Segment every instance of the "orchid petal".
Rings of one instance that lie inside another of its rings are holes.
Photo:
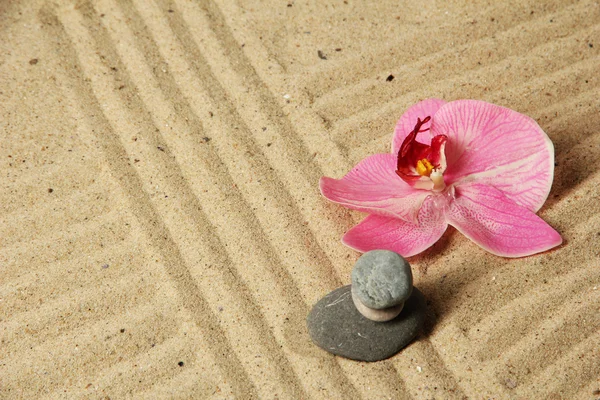
[[[424,100],[410,107],[400,118],[396,125],[392,142],[392,154],[397,155],[404,140],[413,130],[418,119],[424,120],[428,116],[433,117],[436,112],[447,102],[443,100],[433,98]],[[426,129],[430,126],[431,122],[423,125],[423,129]]]
[[[341,241],[348,246],[362,252],[378,249],[382,249],[394,251],[406,257],[410,257],[423,251],[431,246],[440,238],[447,228],[447,224],[444,219],[443,210],[437,207],[433,195],[424,200],[418,216],[418,224],[410,223],[399,219],[376,215],[369,215],[359,224],[347,232]]]
[[[402,219],[406,221],[416,221],[419,210],[423,201],[430,193],[425,191],[414,189],[400,178],[396,173],[396,157],[391,154],[376,154],[364,159],[340,180],[324,177],[320,181],[320,189],[323,196],[330,200],[355,210]]]
[[[443,134],[449,136],[446,145],[447,170],[445,174],[446,183],[458,185],[474,181],[496,187],[517,204],[535,212],[541,207],[548,195],[553,180],[554,160],[553,145],[548,137],[534,120],[515,111],[485,102],[472,100],[460,100],[451,102],[440,108],[432,119],[431,134],[436,135]]]
[[[531,211],[517,204],[507,197],[499,190],[491,186],[472,183],[456,187],[455,198],[450,204],[446,214],[446,220],[466,236],[486,250],[496,255],[507,257],[521,257],[545,251],[558,245],[562,242],[560,235],[545,222]]]

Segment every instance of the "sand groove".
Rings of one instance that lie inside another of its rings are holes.
[[[280,107],[282,110],[273,110],[271,115],[266,114],[267,121],[289,120],[294,128],[287,137],[282,136],[284,132],[275,131],[276,136],[272,137],[270,123],[257,125],[253,131],[258,140],[266,147],[265,151],[278,175],[283,179],[295,202],[312,215],[316,213],[318,218],[306,218],[307,227],[314,233],[321,247],[338,241],[342,233],[351,226],[347,218],[334,217],[331,221],[333,206],[325,204],[318,196],[306,195],[310,193],[316,193],[316,181],[307,181],[304,174],[298,174],[295,166],[299,163],[317,163],[326,175],[331,176],[342,173],[352,166],[343,158],[336,144],[323,135],[323,122],[319,117],[297,105],[287,105],[281,96],[291,90],[288,83],[277,63],[272,63],[259,39],[250,34],[245,34],[239,30],[229,30],[227,25],[235,25],[235,21],[244,18],[239,9],[231,4],[207,2],[206,7],[209,11],[207,16],[191,3],[177,3],[177,8],[186,20],[184,26],[188,26],[195,36],[195,42],[203,45],[206,50],[217,56],[208,59],[214,72],[233,70],[238,74],[223,74],[219,76],[220,81],[228,85],[232,77],[239,81],[240,76],[257,75],[249,80],[264,82],[272,96],[265,94],[268,109]],[[351,256],[343,247],[337,246],[329,249],[331,256],[340,259]],[[308,160],[298,158],[296,149],[298,140],[308,149],[310,156]],[[292,103],[306,104],[307,100],[301,91],[292,91],[294,97]],[[338,270],[346,263],[337,263],[338,273],[344,280],[348,269],[342,273]],[[233,62],[216,57],[223,52],[229,55]],[[261,104],[261,99],[249,98],[247,104]],[[242,89],[236,92],[252,94],[255,90],[247,91],[242,81]],[[202,40],[213,35],[217,35],[215,40]],[[172,17],[175,21],[179,13],[172,13]],[[285,146],[281,148],[269,144],[275,144]],[[191,45],[190,54],[195,54]],[[269,58],[268,66],[263,64]],[[194,21],[206,21],[199,24]],[[205,27],[212,27],[212,29],[201,29]],[[222,42],[223,46],[214,46]],[[180,31],[174,26],[175,32]],[[184,44],[188,41],[182,38]],[[284,156],[283,160],[277,161]]]
[[[48,189],[52,189],[52,193],[57,193],[62,192],[65,185],[61,182],[61,178],[82,182],[78,189],[82,191],[93,185],[94,181],[86,181],[86,177],[81,175],[80,171],[86,168],[85,162],[74,162],[71,166],[72,169],[65,169],[64,165],[48,164],[37,168],[37,173],[29,176],[21,176],[19,180],[13,180],[6,182],[0,195],[0,203],[2,206],[4,218],[7,218],[6,214],[22,212],[23,208],[41,205],[48,201],[48,196],[40,196],[40,189],[39,185],[40,181],[44,182],[48,187],[45,192],[49,194]],[[23,204],[28,200],[34,203],[29,203]],[[12,153],[16,150],[13,146]]]
[[[523,342],[523,349],[518,347],[514,349],[519,353],[515,354],[511,350],[504,355],[505,367],[499,369],[498,373],[509,373],[523,376],[522,382],[527,385],[536,379],[541,370],[551,367],[561,359],[564,355],[572,352],[583,342],[582,348],[589,347],[584,343],[594,336],[593,342],[597,342],[597,327],[600,322],[597,316],[599,308],[597,289],[595,298],[585,298],[591,303],[586,306],[579,302],[565,305],[554,324],[545,324],[540,328],[546,334],[541,337],[534,337],[528,336]],[[539,364],[542,358],[549,358],[550,364]],[[531,349],[527,356],[523,354],[524,347]],[[559,350],[545,351],[546,347]],[[572,313],[578,313],[577,317],[572,315]],[[588,312],[582,312],[586,307]]]
[[[271,169],[263,151],[252,138],[251,133],[254,129],[249,128],[227,101],[216,101],[229,98],[208,68],[203,57],[192,44],[180,48],[169,27],[162,26],[158,31],[162,33],[160,41],[170,40],[158,50],[153,42],[146,41],[144,46],[146,53],[158,61],[169,58],[175,79],[172,83],[182,89],[176,95],[181,108],[186,108],[189,116],[197,121],[204,122],[206,134],[211,134],[208,150],[197,155],[198,158],[212,157],[219,162],[216,166],[207,161],[206,170],[201,174],[212,174],[211,169],[220,168],[219,174],[215,176],[213,187],[227,188],[230,184],[239,189],[240,193],[227,193],[227,195],[243,196],[241,199],[249,210],[256,213],[258,217],[245,214],[244,224],[260,224],[265,231],[273,231],[277,229],[294,229],[286,234],[295,237],[304,237],[310,240],[311,232],[304,228],[303,217],[280,180],[269,177]],[[331,267],[326,267],[320,274],[319,279],[332,287],[338,283]],[[281,214],[276,216],[262,212],[266,205],[274,201],[278,209],[283,208]],[[316,247],[314,252],[320,264],[329,263]],[[206,92],[191,92],[190,87],[198,88],[206,86]],[[185,153],[185,147],[174,142],[179,153]],[[166,90],[169,84],[157,78],[161,86]],[[191,51],[195,56],[188,61],[184,55]],[[207,118],[212,110],[221,109],[213,117]],[[185,69],[190,65],[196,74],[191,74]],[[147,21],[156,21],[156,17],[148,16]],[[284,214],[286,219],[292,219],[294,224],[284,221]],[[280,254],[290,250],[279,248]],[[165,58],[158,51],[164,51]],[[278,193],[277,198],[272,193]],[[316,283],[311,282],[304,285]]]
[[[235,34],[231,21],[228,21],[223,10],[237,12],[236,7],[231,8],[233,4],[222,4],[213,0],[203,0],[201,4],[204,12],[199,12],[198,7],[191,7],[183,2],[177,3],[178,8],[183,11],[184,19],[189,13],[205,22],[209,29],[200,31],[203,35],[214,36],[220,47],[221,51],[214,51],[215,54],[225,54],[228,60],[214,60],[222,67],[225,61],[229,69],[245,81],[250,83],[259,100],[260,107],[269,125],[278,127],[277,134],[285,140],[281,145],[289,146],[289,150],[298,159],[316,161],[303,163],[303,171],[310,182],[314,184],[326,171],[318,158],[314,158],[315,153],[326,152],[330,158],[344,164],[334,142],[319,140],[320,136],[317,132],[310,133],[299,131],[296,121],[291,120],[291,110],[283,107],[286,103],[283,96],[288,94],[285,89],[286,79],[276,65],[268,65],[269,72],[261,71],[258,66],[249,59],[250,55],[266,55],[263,46],[254,46],[257,53],[248,53],[242,50],[246,45]],[[197,24],[187,18],[185,25],[191,31]],[[215,75],[223,68],[214,68]],[[227,80],[220,79],[225,88]],[[248,41],[256,40],[249,35]],[[200,41],[196,39],[196,43],[203,43],[207,41]],[[205,43],[206,46],[215,43]],[[246,120],[251,121],[251,117]]]
[[[229,135],[235,135],[236,140],[220,152],[224,154],[232,153],[233,160],[246,160],[259,176],[246,178],[246,181],[254,179],[263,185],[272,184],[276,185],[268,193],[278,193],[275,199],[282,198],[279,207],[285,209],[283,215],[263,225],[265,230],[277,225],[287,229],[294,229],[295,236],[303,237],[310,248],[310,257],[297,255],[302,259],[315,260],[311,268],[324,270],[320,273],[326,276],[337,272],[338,278],[345,276],[319,248],[322,242],[311,225],[307,212],[328,215],[322,201],[317,197],[306,195],[317,190],[316,183],[321,176],[316,167],[306,167],[315,156],[304,149],[306,142],[299,140],[300,136],[289,128],[284,110],[270,111],[275,107],[260,83],[253,84],[251,91],[247,89],[248,81],[254,82],[258,77],[248,77],[239,73],[251,74],[251,67],[236,71],[234,66],[245,65],[244,58],[236,57],[232,60],[218,55],[225,53],[225,48],[220,45],[220,38],[227,33],[217,34],[210,29],[213,16],[207,17],[197,7],[186,3],[180,14],[205,22],[201,24],[192,24],[178,18],[179,13],[169,13],[170,27],[177,35],[197,76],[207,85],[207,90],[214,99],[226,98],[233,100],[230,110],[224,110],[234,123]],[[339,227],[323,219],[327,231],[343,233]],[[297,216],[295,223],[287,223],[291,215]],[[264,204],[255,205],[258,213],[264,208]],[[204,58],[203,53],[216,54],[209,59]],[[326,277],[326,282],[332,283],[332,278]],[[280,251],[299,251],[293,248]],[[246,147],[235,152],[240,145]],[[249,195],[249,201],[257,197]],[[229,169],[234,173],[238,168]]]
[[[37,272],[45,268],[47,264],[64,261],[79,259],[82,253],[88,252],[92,249],[99,249],[111,244],[118,240],[123,241],[131,234],[129,222],[122,223],[116,210],[111,210],[110,212],[83,222],[73,224],[59,231],[51,231],[39,236],[35,239],[28,242],[18,242],[0,249],[0,258],[3,264],[3,282],[8,283],[24,275]],[[25,272],[22,268],[22,261],[29,263],[29,267]],[[67,247],[67,243],[71,245]]]
[[[221,368],[230,376],[235,378],[231,383],[233,392],[253,394],[255,390],[227,342],[216,317],[204,298],[198,294],[199,290],[196,281],[184,267],[182,257],[164,225],[158,216],[157,211],[144,190],[138,174],[128,162],[128,157],[122,146],[121,140],[113,131],[109,121],[105,117],[101,107],[96,99],[91,85],[81,75],[77,74],[73,77],[77,93],[95,108],[91,116],[98,130],[103,135],[99,141],[104,147],[104,153],[117,176],[122,176],[122,187],[132,201],[133,212],[149,233],[148,238],[158,249],[169,249],[161,252],[165,268],[174,281],[180,292],[187,294],[181,298],[183,302],[206,333],[205,337],[213,351],[214,358]],[[74,46],[78,41],[72,42],[63,29],[69,25],[62,25],[52,10],[44,9],[41,16],[50,34],[58,40],[60,54],[74,64],[79,66],[78,70],[84,70]],[[77,48],[79,55],[87,53],[81,48]],[[209,332],[222,332],[215,336]]]
[[[107,321],[100,321],[69,332],[66,336],[74,342],[73,346],[66,347],[58,345],[65,338],[58,338],[49,340],[42,345],[31,348],[3,359],[6,363],[23,372],[22,374],[7,376],[4,381],[6,386],[22,389],[21,396],[31,398],[38,389],[37,385],[28,385],[24,383],[36,378],[39,385],[47,391],[52,387],[51,382],[64,382],[67,376],[71,374],[76,370],[88,375],[95,371],[95,364],[99,361],[102,365],[109,366],[119,362],[121,353],[139,354],[151,348],[152,343],[160,344],[169,336],[173,335],[176,324],[171,318],[165,318],[151,305],[148,304],[135,308],[125,315],[129,321],[123,328],[123,324],[112,320],[107,330]],[[160,336],[146,337],[146,333],[151,326],[160,327]],[[32,360],[43,360],[48,362],[44,365],[33,367]],[[120,328],[125,329],[126,335],[120,335]],[[114,334],[106,336],[106,332],[112,330]],[[146,342],[145,346],[140,346],[138,342]],[[85,353],[79,350],[86,349]]]
[[[415,62],[411,63],[404,62],[393,71],[397,74],[398,82],[394,81],[394,86],[377,81],[373,78],[356,86],[344,87],[316,101],[314,105],[317,112],[324,113],[325,117],[335,123],[338,119],[346,119],[360,110],[364,110],[367,103],[371,109],[376,109],[385,99],[395,95],[400,90],[405,93],[430,84],[436,84],[443,80],[458,80],[457,77],[464,76],[466,71],[472,73],[486,67],[493,66],[507,59],[511,59],[516,64],[515,56],[520,58],[516,67],[522,68],[527,76],[539,69],[521,58],[525,54],[519,54],[513,45],[516,42],[526,44],[528,52],[532,49],[541,48],[578,32],[577,38],[594,37],[593,33],[586,36],[583,31],[598,20],[594,16],[600,10],[587,4],[580,4],[576,6],[565,7],[560,12],[538,16],[533,21],[527,21],[499,32],[493,32],[492,35],[479,38],[459,47],[446,48],[436,52],[424,54]],[[469,54],[470,64],[456,62],[456,58]],[[559,62],[567,63],[572,60],[555,57],[547,57]],[[577,24],[563,15],[576,15]],[[579,50],[584,49],[585,43],[578,43]],[[544,37],[546,42],[533,38]],[[550,18],[557,23],[549,23]],[[560,48],[556,51],[569,50]],[[343,104],[338,100],[343,99]],[[353,104],[354,109],[349,104]]]
[[[600,344],[600,334],[596,332],[583,341],[569,348],[568,353],[557,359],[555,363],[549,365],[531,386],[538,388],[543,388],[544,391],[550,393],[556,393],[566,398],[578,398],[585,399],[597,392],[598,382],[598,378],[600,375],[600,363],[598,363]]]
[[[444,397],[450,399],[464,399],[466,396],[465,391],[462,387],[463,385],[449,369],[439,351],[428,338],[422,337],[418,342],[404,351],[402,359],[395,361],[394,364],[399,376],[405,381],[406,392],[414,398],[420,398],[424,396],[430,396],[434,397],[443,393]]]
[[[524,2],[512,4],[511,18],[503,18],[496,14],[498,5],[483,7],[473,5],[472,9],[465,11],[463,15],[450,17],[446,13],[436,12],[421,17],[431,19],[431,36],[423,37],[421,28],[422,20],[417,19],[406,33],[391,39],[395,42],[389,46],[375,46],[376,51],[366,57],[363,53],[359,58],[349,57],[340,63],[320,67],[316,76],[307,86],[314,94],[315,98],[323,97],[336,90],[345,91],[354,84],[360,85],[361,80],[371,81],[378,76],[380,81],[401,66],[408,64],[417,65],[422,58],[451,50],[451,54],[455,57],[461,54],[464,47],[486,37],[493,37],[533,20],[548,22],[553,15],[570,8],[574,2],[556,1],[546,2],[542,5],[534,1]],[[477,58],[473,57],[466,62],[476,65]],[[594,5],[590,1],[587,5],[587,10],[593,9]],[[494,19],[492,24],[485,24],[485,19]],[[369,72],[370,77],[365,77],[364,71],[376,71],[376,73]],[[533,41],[537,35],[528,35]],[[482,25],[486,26],[487,30],[482,30]],[[461,66],[462,62],[453,67]],[[503,43],[496,41],[496,45]]]
[[[77,287],[93,286],[99,278],[110,279],[112,271],[101,271],[110,267],[101,267],[107,265],[124,260],[130,260],[136,258],[136,254],[130,251],[131,243],[126,246],[111,246],[102,251],[91,252],[82,257],[66,262],[55,262],[56,268],[24,274],[13,280],[7,282],[0,291],[2,296],[15,296],[13,300],[8,300],[3,306],[10,310],[13,317],[35,305],[48,302],[62,295],[68,295],[69,291],[65,285],[73,285]],[[69,265],[74,262],[83,265],[86,270],[70,270]],[[94,265],[88,261],[92,259],[106,260],[106,264]]]
[[[129,360],[119,362],[100,372],[92,374],[84,386],[73,393],[74,397],[85,396],[89,393],[88,382],[93,382],[94,391],[100,393],[110,393],[115,397],[144,397],[154,393],[168,398],[175,397],[179,390],[184,387],[197,396],[206,398],[218,392],[221,399],[232,395],[227,388],[218,389],[223,379],[216,371],[201,365],[196,364],[184,369],[176,365],[172,360],[189,359],[189,353],[192,349],[205,359],[210,358],[194,345],[194,341],[187,336],[181,337],[174,336],[160,343],[153,343],[150,349],[137,355]],[[155,388],[166,382],[176,382],[180,387],[165,387],[162,391]],[[192,330],[188,334],[198,335],[199,332]],[[169,368],[165,368],[164,365],[173,365]]]
[[[590,289],[588,282],[596,282],[600,280],[600,273],[591,273],[586,269],[574,271],[565,276],[561,276],[552,282],[547,282],[540,291],[532,292],[522,295],[489,316],[469,330],[468,336],[484,336],[488,338],[484,346],[477,350],[477,357],[486,361],[495,356],[492,349],[499,348],[509,349],[514,343],[505,343],[506,338],[511,331],[514,332],[519,326],[522,330],[518,332],[523,335],[531,331],[539,331],[539,325],[546,319],[556,319],[552,314],[564,304],[573,305],[577,298]]]
[[[70,196],[65,196],[44,202],[30,212],[24,213],[19,209],[5,215],[6,220],[0,224],[0,237],[2,238],[0,242],[2,246],[9,246],[17,242],[21,242],[25,241],[26,229],[31,229],[43,234],[57,230],[66,225],[71,225],[109,212],[109,199],[102,197],[97,184],[89,190],[79,191]],[[87,202],[93,203],[88,208],[76,210],[67,217],[62,217],[67,209],[68,211],[69,203],[82,203]]]
[[[1,337],[8,342],[18,340],[25,344],[31,341],[44,341],[48,338],[58,336],[74,327],[95,319],[101,314],[110,316],[118,313],[125,312],[128,307],[136,306],[144,297],[151,297],[150,294],[158,288],[144,283],[137,270],[136,272],[117,279],[102,279],[104,284],[95,294],[87,293],[99,277],[84,284],[78,281],[80,289],[65,293],[58,293],[52,292],[43,286],[33,285],[24,286],[13,293],[3,291],[2,296],[9,299],[6,305],[11,311],[11,315],[4,322],[6,328]],[[22,326],[27,326],[26,331],[35,332],[35,337],[30,336],[19,338],[23,333]],[[103,298],[111,298],[115,302],[109,307],[103,303]],[[50,332],[49,327],[53,321],[60,321]],[[33,318],[34,313],[41,313],[42,317]],[[72,293],[77,300],[70,298]],[[58,286],[56,282],[49,281],[54,285]],[[65,278],[64,274],[56,278]],[[45,277],[38,277],[38,281]],[[64,283],[72,283],[65,280]],[[14,300],[11,302],[11,294]]]

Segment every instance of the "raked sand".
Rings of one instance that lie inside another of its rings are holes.
[[[1,1],[0,7],[0,398],[5,399],[252,399],[599,399],[600,393],[600,6],[596,1],[418,1],[191,0]],[[427,97],[481,99],[514,109],[535,118],[554,142],[556,154],[555,182],[540,215],[563,235],[563,246],[543,254],[515,260],[489,255],[452,228],[430,250],[411,259],[416,284],[427,297],[431,313],[424,333],[410,346],[388,361],[366,364],[333,357],[312,345],[304,322],[308,311],[321,297],[350,280],[350,271],[359,254],[340,244],[341,235],[365,216],[325,201],[317,191],[320,176],[341,177],[364,156],[388,151],[394,123],[408,106]]]

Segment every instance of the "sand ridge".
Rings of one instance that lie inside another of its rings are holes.
[[[600,6],[590,1],[453,2],[446,5],[381,2],[374,6],[351,1],[325,2],[139,0],[37,1],[2,6],[0,60],[1,165],[0,292],[0,398],[497,398],[600,399],[600,206],[597,201],[600,174],[592,167],[600,161],[598,63]],[[388,151],[394,123],[406,107],[426,97],[483,99],[533,116],[554,142],[556,153],[555,181],[547,203],[539,214],[564,236],[564,246],[537,256],[513,260],[488,255],[453,229],[430,249],[411,259],[416,283],[428,299],[431,312],[424,335],[399,355],[381,363],[363,364],[330,356],[310,343],[304,320],[311,306],[328,292],[346,283],[357,254],[339,243],[342,234],[365,216],[325,202],[318,193],[318,179],[323,175],[339,177],[368,154]]]

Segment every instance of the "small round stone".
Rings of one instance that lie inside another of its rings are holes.
[[[354,287],[353,286],[351,290],[352,298],[353,302],[359,312],[365,317],[373,321],[380,322],[390,321],[400,314],[403,308],[404,303],[391,307],[383,309],[373,309],[366,306],[359,300],[356,294]]]
[[[310,336],[314,343],[326,351],[336,355],[359,361],[378,361],[391,357],[409,344],[417,335],[422,328],[426,315],[426,302],[421,292],[416,287],[408,300],[404,303],[404,307],[398,317],[386,322],[376,322],[368,319],[359,313],[353,302],[351,292],[351,286],[347,285],[333,291],[320,300],[313,308],[307,318],[307,325]]]
[[[351,274],[352,284],[358,298],[366,307],[374,309],[383,309],[396,306],[402,303],[411,296],[413,285],[412,272],[408,262],[400,255],[392,251],[384,250],[374,250],[363,254],[357,261]]]

